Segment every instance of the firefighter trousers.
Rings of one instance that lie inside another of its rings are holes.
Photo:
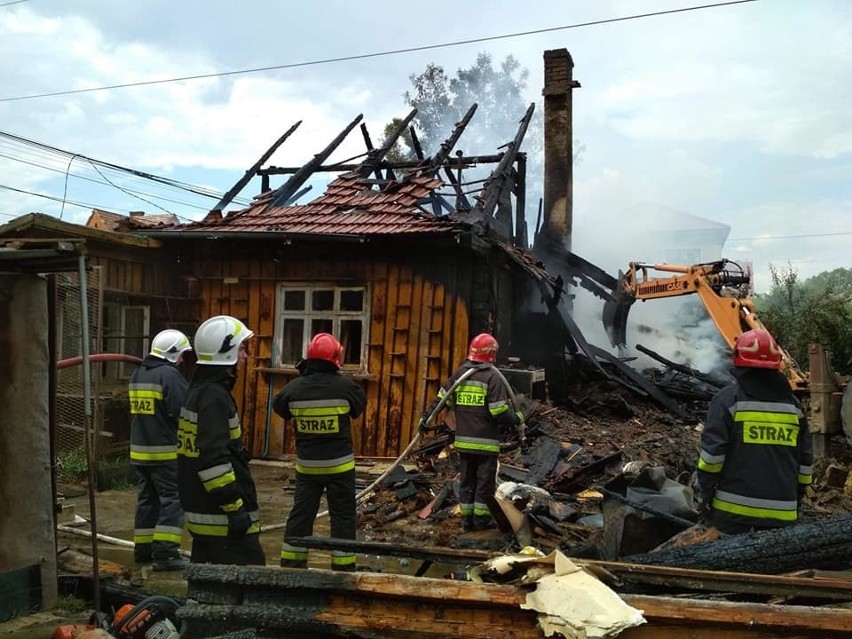
[[[494,496],[496,489],[497,456],[466,453],[459,453],[460,463],[460,488],[459,493],[460,511],[464,520],[465,529],[471,529],[482,526],[491,521],[491,516],[488,503]]]
[[[356,540],[356,501],[355,470],[345,472],[328,475],[313,475],[296,472],[294,502],[286,523],[284,541],[281,552],[281,566],[303,568],[307,567],[309,550],[289,543],[288,538],[311,536],[323,493],[325,491],[328,504],[331,537],[335,538]],[[352,571],[356,569],[356,555],[348,551],[332,551],[331,564],[332,570]]]
[[[180,557],[179,551],[184,524],[184,516],[179,497],[177,483],[177,462],[149,465],[134,464],[138,486],[134,530],[134,558],[136,562],[166,561]]]

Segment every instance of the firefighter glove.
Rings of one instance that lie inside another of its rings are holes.
[[[433,429],[428,424],[429,413],[423,413],[420,419],[418,426],[418,432],[422,435],[424,435]]]
[[[233,539],[242,539],[245,535],[252,523],[249,513],[243,509],[241,509],[233,513],[228,513],[228,536]]]

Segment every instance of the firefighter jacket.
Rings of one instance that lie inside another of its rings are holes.
[[[258,533],[260,529],[256,489],[248,465],[251,456],[242,445],[240,423],[230,391],[233,385],[232,367],[198,365],[190,385],[186,400],[180,414],[178,437],[178,481],[181,503],[184,509],[187,528],[195,535],[214,537],[226,537],[228,533],[228,514],[245,510],[250,515],[252,523],[247,533]]]
[[[752,526],[773,527],[789,524],[797,520],[798,496],[811,481],[813,456],[811,435],[800,405],[791,392],[788,381],[780,372],[765,369],[737,368],[733,371],[736,381],[718,392],[711,402],[701,440],[697,475],[704,502],[725,519]]]
[[[147,465],[174,463],[177,458],[177,426],[180,410],[186,396],[188,383],[178,369],[168,361],[148,354],[132,375],[128,387],[128,392],[131,417],[130,448],[130,464]]]
[[[428,417],[442,398],[447,397],[445,407],[454,410],[456,425],[454,445],[459,452],[486,455],[499,455],[500,449],[501,425],[516,427],[520,422],[520,417],[513,409],[508,391],[495,368],[491,365],[465,360],[439,391],[437,399],[424,415]],[[453,388],[457,380],[470,368],[478,369],[472,375]]]
[[[307,359],[300,364],[301,375],[286,385],[273,399],[273,409],[283,419],[295,419],[296,470],[301,473],[313,475],[331,475],[354,470],[355,466],[351,427],[351,420],[361,415],[366,405],[366,397],[362,388],[350,379],[339,374],[336,366],[323,360]]]

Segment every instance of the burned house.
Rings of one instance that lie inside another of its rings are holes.
[[[521,142],[533,112],[532,104],[520,120],[518,131],[502,153],[488,156],[460,156],[451,154],[475,112],[474,104],[434,156],[394,163],[385,159],[397,138],[408,130],[414,110],[378,148],[368,147],[362,162],[351,164],[322,164],[361,120],[360,115],[305,167],[264,169],[259,162],[247,175],[260,174],[268,186],[269,175],[288,174],[282,186],[267,188],[247,208],[223,215],[215,210],[202,221],[169,228],[147,229],[143,233],[168,245],[188,265],[201,302],[198,320],[220,313],[240,317],[255,333],[249,363],[235,387],[247,441],[254,455],[275,457],[294,451],[293,435],[271,411],[271,397],[298,373],[296,368],[312,335],[323,330],[336,334],[344,346],[342,372],[361,383],[369,403],[355,436],[355,453],[364,456],[395,456],[407,445],[422,411],[457,364],[465,358],[470,337],[481,331],[493,332],[503,346],[502,355],[518,355],[514,338],[516,313],[540,282],[546,286],[550,279],[536,258],[514,244],[526,244],[526,223],[524,215]],[[342,171],[322,195],[305,204],[292,203],[310,176],[319,171]],[[493,167],[487,179],[474,181],[476,193],[470,194],[465,171],[480,164]]]

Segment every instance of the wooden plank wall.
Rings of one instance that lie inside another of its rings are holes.
[[[239,408],[246,443],[255,456],[278,457],[295,453],[292,427],[268,410],[271,397],[293,378],[294,372],[272,374],[255,370],[270,366],[273,344],[276,284],[287,281],[338,281],[370,285],[370,325],[367,340],[367,370],[353,376],[364,388],[369,402],[364,415],[353,424],[356,455],[372,457],[396,457],[413,437],[420,414],[455,367],[465,358],[468,344],[469,318],[466,304],[472,281],[470,265],[452,262],[439,268],[440,278],[436,277],[434,263],[426,269],[377,260],[339,261],[247,259],[206,260],[201,281],[201,320],[216,314],[229,314],[243,319],[254,332],[248,365],[238,378],[234,391]],[[223,284],[223,278],[238,278],[237,284]]]

